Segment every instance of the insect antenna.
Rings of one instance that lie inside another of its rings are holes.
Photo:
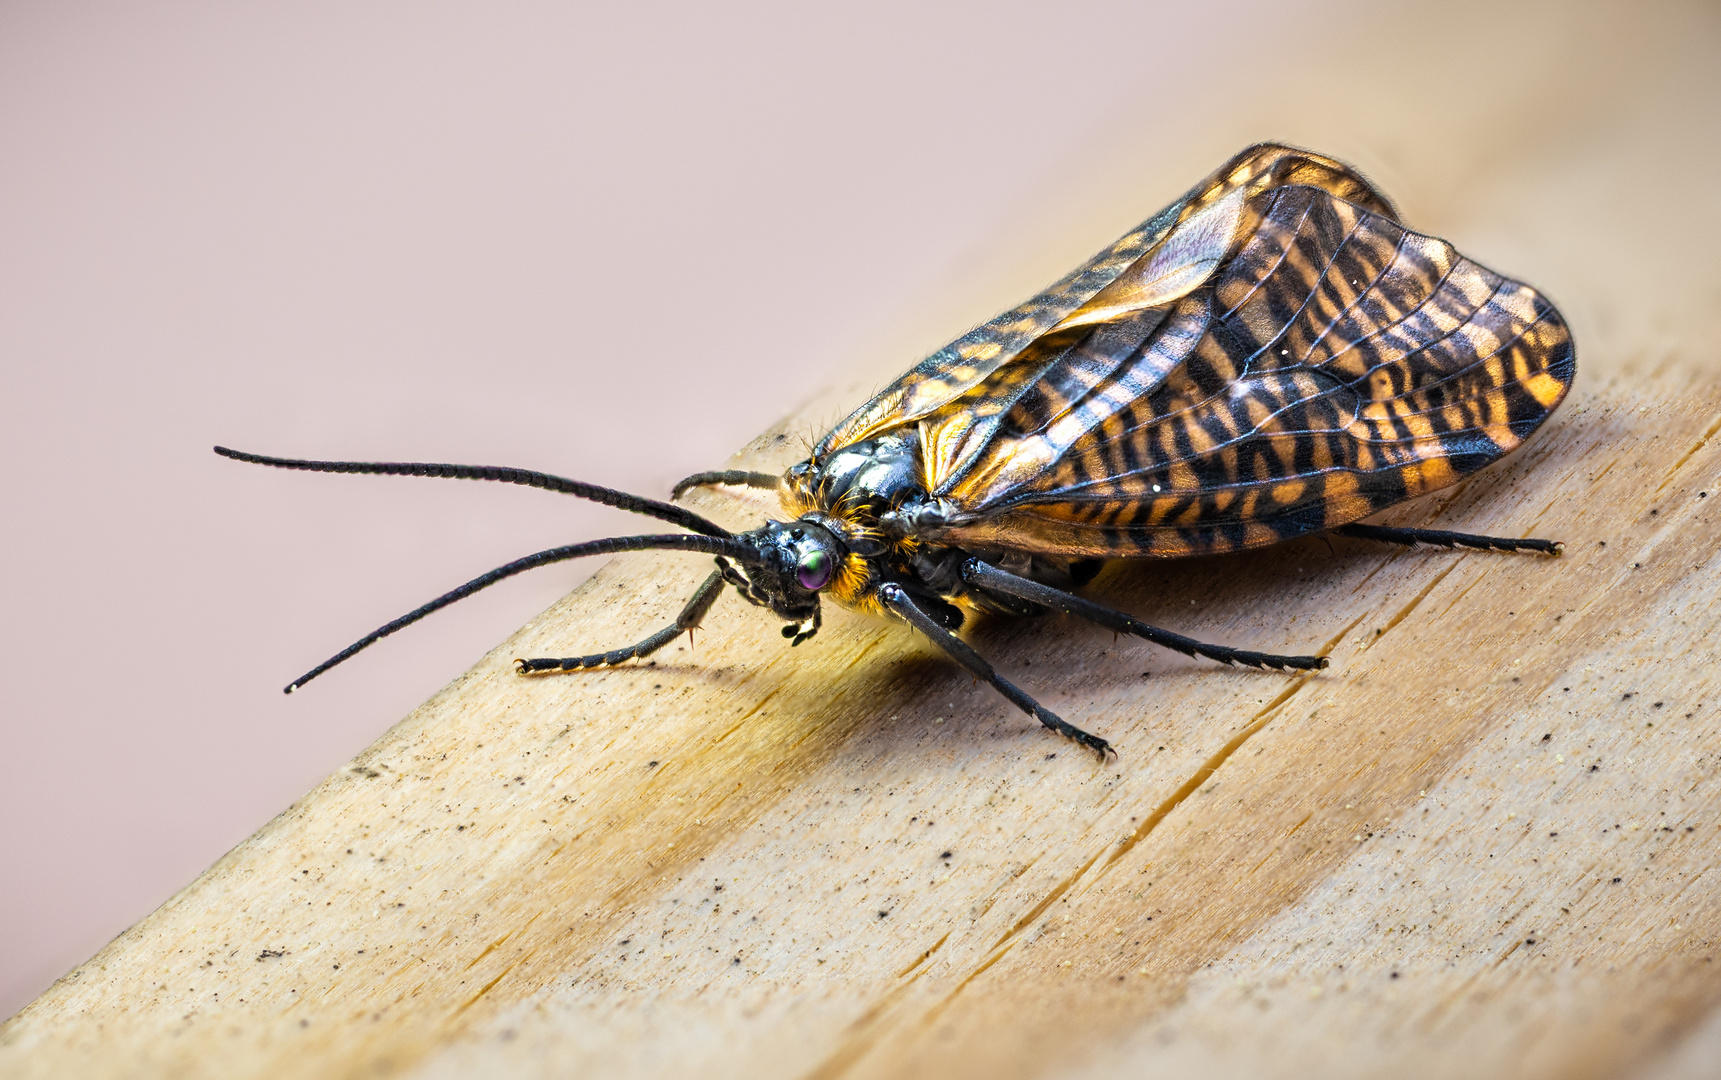
[[[388,623],[355,642],[286,686],[283,693],[293,693],[311,680],[353,656],[375,642],[459,600],[512,576],[540,566],[581,557],[642,550],[661,549],[702,553],[731,558],[746,565],[758,565],[761,559],[753,548],[731,538],[680,534],[667,534],[609,538],[548,549],[516,560],[490,571]]]
[[[442,478],[500,481],[570,494],[605,505],[659,519],[710,537],[730,537],[732,533],[707,518],[679,506],[545,473],[511,467],[462,465],[445,463],[320,461],[271,457],[215,446],[214,453],[234,460],[286,469],[359,474],[420,476]]]

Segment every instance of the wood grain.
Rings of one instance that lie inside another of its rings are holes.
[[[1249,555],[1111,567],[1090,591],[1180,632],[1259,650],[1330,650],[1333,667],[1310,677],[1227,670],[1063,620],[988,623],[973,640],[1053,709],[1116,744],[1109,766],[1040,730],[903,629],[835,612],[816,640],[790,650],[773,622],[731,599],[655,666],[523,680],[510,659],[625,644],[669,621],[709,564],[676,556],[624,556],[535,620],[180,893],[0,1028],[0,1075],[11,1077],[1112,1076],[1699,1077],[1721,1069],[1721,707],[1716,688],[1721,579],[1721,366],[1716,359],[1714,143],[1715,19],[1696,5],[1672,23],[1588,15],[1591,37],[1658,58],[1617,100],[1592,72],[1614,62],[1606,51],[1577,52],[1566,9],[1512,14],[1496,6],[1446,18],[1455,32],[1512,25],[1548,40],[1502,53],[1430,38],[1423,8],[1355,20],[1390,46],[1358,71],[1421,41],[1443,85],[1471,85],[1476,107],[1428,108],[1426,79],[1403,79],[1312,108],[1314,89],[1252,100],[1254,132],[1216,125],[1210,156],[1165,179],[1164,196],[1252,137],[1279,136],[1354,160],[1399,200],[1410,223],[1450,236],[1467,253],[1548,288],[1573,323],[1580,373],[1570,400],[1522,450],[1459,486],[1386,515],[1387,522],[1565,539],[1563,558],[1411,551],[1317,538]],[[1065,251],[1039,270],[1018,246],[964,268],[964,298],[929,298],[916,332],[937,345],[957,311],[983,317],[1093,250]],[[1125,226],[1142,212],[1140,181],[1176,140],[1107,138],[1141,156],[1055,193],[1068,216],[1041,224],[1062,243],[1080,208],[1128,198]],[[734,464],[767,466],[900,370],[904,348],[753,443]],[[693,505],[735,525],[751,520],[741,502],[699,495]]]
[[[792,651],[753,609],[722,603],[703,632],[655,666],[530,679],[512,674],[510,658],[625,642],[667,621],[704,572],[702,559],[624,556],[510,639],[165,905],[0,1029],[0,1073],[10,1076],[730,1075],[760,1077],[1113,1075],[1176,1067],[1237,1074],[1616,1076],[1640,1067],[1701,1076],[1702,1058],[1654,1057],[1711,1021],[1721,986],[1721,739],[1714,643],[1721,617],[1721,391],[1674,366],[1586,384],[1525,450],[1447,493],[1398,510],[1387,521],[1566,540],[1563,558],[1397,550],[1321,538],[1245,556],[1111,567],[1092,590],[1179,631],[1258,649],[1330,651],[1333,668],[1308,678],[1222,669],[1062,620],[989,623],[975,640],[1062,714],[1114,740],[1121,757],[1103,768],[953,670],[904,629],[837,613],[817,640]],[[770,433],[736,460],[758,466],[791,456],[789,441]],[[744,507],[707,495],[700,507],[740,523]]]

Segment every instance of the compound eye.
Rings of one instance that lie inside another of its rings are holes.
[[[824,587],[829,581],[832,575],[832,561],[823,550],[814,549],[802,555],[797,565],[797,581],[805,589],[816,592]]]

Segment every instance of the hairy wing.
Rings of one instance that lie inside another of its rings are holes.
[[[816,446],[814,457],[819,460],[840,448],[920,420],[964,397],[979,398],[976,415],[998,416],[1013,394],[1034,383],[1045,364],[1097,325],[1140,319],[1156,325],[1161,309],[1203,285],[1232,245],[1242,207],[1253,193],[1290,183],[1311,184],[1391,218],[1396,215],[1390,203],[1357,173],[1337,161],[1290,147],[1264,143],[1244,150],[1185,195],[1040,294],[971,331],[930,355],[834,427]],[[985,443],[986,429],[945,431],[946,450],[959,455]]]
[[[1452,483],[1515,448],[1561,401],[1575,372],[1572,342],[1558,311],[1538,293],[1462,257],[1443,241],[1411,232],[1387,217],[1315,187],[1292,185],[1258,192],[1245,206],[1236,251],[1203,287],[1184,296],[1120,358],[1104,343],[1138,323],[1102,324],[1044,368],[995,421],[990,438],[960,469],[940,476],[933,493],[945,498],[947,525],[928,537],[948,542],[1096,556],[1179,555],[1249,548],[1355,521],[1392,504]]]

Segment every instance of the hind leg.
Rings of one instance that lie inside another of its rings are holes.
[[[1332,529],[1335,534],[1354,538],[1412,546],[1419,544],[1427,544],[1449,548],[1458,547],[1514,552],[1523,551],[1557,555],[1563,550],[1563,543],[1550,540],[1501,538],[1437,530],[1352,524]]]
[[[1120,633],[1126,633],[1188,655],[1205,657],[1222,663],[1278,669],[1312,670],[1327,667],[1326,657],[1269,654],[1204,643],[1148,624],[1127,614],[1053,587],[1010,574],[975,557],[963,562],[962,577],[970,584],[985,593],[1013,597],[1039,604],[1049,609],[1074,615]]]

